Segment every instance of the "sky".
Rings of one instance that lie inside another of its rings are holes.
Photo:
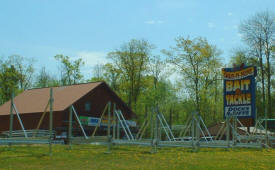
[[[41,67],[45,66],[50,73],[57,73],[58,64],[54,57],[57,54],[63,54],[74,58],[82,58],[86,63],[83,71],[86,79],[92,76],[92,68],[97,64],[103,64],[109,61],[106,57],[108,52],[119,48],[122,44],[127,42],[132,39],[145,39],[156,46],[152,54],[161,54],[159,50],[168,49],[175,44],[175,38],[181,36],[194,38],[200,36],[206,38],[212,44],[223,51],[222,57],[224,63],[228,62],[232,49],[242,46],[241,35],[238,31],[238,26],[241,21],[246,19],[261,11],[268,10],[275,11],[275,0],[135,0],[35,0],[0,0],[0,57],[7,57],[15,54],[35,59],[34,65],[37,73]]]

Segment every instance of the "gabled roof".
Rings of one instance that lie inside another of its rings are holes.
[[[111,90],[106,83],[102,82],[96,82],[92,83],[87,83],[74,85],[57,87],[53,87],[53,99],[54,97],[53,111],[63,111],[78,100],[89,92],[93,90],[97,87],[103,84],[105,85]],[[50,88],[40,88],[36,89],[33,89],[27,90],[20,94],[14,98],[14,102],[20,114],[31,113],[35,113],[42,112],[44,111],[49,99],[50,95]],[[8,115],[10,112],[10,101],[8,101],[0,107],[0,115]],[[114,92],[113,93],[116,95]]]

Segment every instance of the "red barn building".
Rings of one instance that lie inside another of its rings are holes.
[[[110,102],[112,103],[111,112],[115,103],[117,109],[121,110],[122,114],[124,115],[125,119],[129,119],[135,117],[135,115],[131,110],[116,94],[105,82],[95,82],[93,83],[89,83],[65,86],[57,87],[53,87],[53,96],[54,100],[53,105],[53,129],[60,133],[67,131],[68,127],[69,112],[69,108],[72,104],[79,116],[96,117],[100,117],[107,103]],[[14,103],[18,111],[23,123],[26,130],[36,128],[41,117],[46,107],[49,100],[50,94],[50,88],[39,88],[27,90],[20,94],[14,98]],[[9,130],[10,114],[10,108],[11,102],[9,101],[0,106],[0,133]],[[47,113],[39,129],[49,129],[49,114]],[[16,114],[14,116],[13,130],[22,130],[18,120]],[[93,127],[85,126],[85,131],[92,131]]]

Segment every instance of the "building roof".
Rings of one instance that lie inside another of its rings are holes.
[[[225,122],[220,122],[218,123],[217,123],[209,127],[208,126],[208,130],[211,135],[212,136],[216,136],[222,127],[224,128],[222,129],[227,128],[222,126],[224,126]],[[239,128],[238,129],[238,134],[244,135],[245,133],[245,131],[243,129]],[[226,132],[223,134],[226,135]],[[221,132],[220,133],[221,135]]]
[[[53,87],[53,99],[54,97],[53,111],[62,111],[66,109],[88,93],[92,91],[97,87],[101,85],[105,85],[123,104],[125,106],[129,109],[122,101],[109,87],[106,83],[102,82],[95,82],[93,83],[88,83],[80,84],[65,86],[57,87]],[[35,113],[44,112],[46,106],[49,100],[50,94],[50,88],[36,88],[38,89],[33,89],[27,90],[23,92],[14,98],[14,102],[18,111],[22,114],[31,113]],[[0,107],[0,115],[6,115],[10,114],[10,101],[8,101]]]

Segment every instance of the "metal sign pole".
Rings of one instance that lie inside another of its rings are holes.
[[[230,130],[229,121],[230,123],[229,118],[229,114],[226,118],[226,136],[227,146],[229,149],[230,145],[229,139],[230,137]]]
[[[235,130],[234,137],[234,145],[236,145],[237,141],[238,128],[237,123],[237,118],[235,115],[234,120],[234,132]]]
[[[235,128],[235,118],[236,116],[231,117],[233,118],[232,121],[232,128],[231,126],[232,130],[232,137],[233,147],[235,144],[235,132],[233,131],[237,130]]]

